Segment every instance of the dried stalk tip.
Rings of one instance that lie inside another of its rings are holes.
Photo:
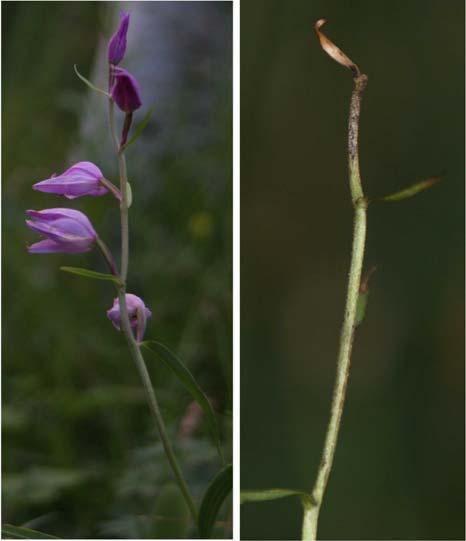
[[[326,53],[333,59],[340,64],[352,71],[354,77],[359,77],[361,74],[359,69],[357,65],[347,56],[328,38],[319,30],[325,23],[326,25],[327,20],[322,18],[317,21],[314,26],[315,31],[319,40],[321,46]]]

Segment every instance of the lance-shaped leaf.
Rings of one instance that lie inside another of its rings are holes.
[[[132,136],[126,143],[122,146],[121,151],[125,150],[138,139],[143,132],[147,125],[154,111],[154,107],[151,107],[146,114],[143,119],[136,127]]]
[[[220,434],[217,421],[210,402],[195,380],[192,374],[173,352],[160,342],[151,340],[142,342],[139,344],[152,352],[170,368],[187,390],[198,403],[202,409],[206,417],[211,435],[220,457],[223,462],[223,455],[220,440]]]
[[[240,496],[240,503],[257,502],[269,501],[289,497],[295,496],[299,497],[304,505],[308,505],[312,504],[312,499],[311,495],[303,491],[291,489],[264,489],[266,490],[241,491]]]
[[[221,506],[225,499],[232,490],[233,477],[231,464],[229,464],[218,473],[214,478],[207,489],[200,506],[198,522],[199,531],[201,538],[210,538],[213,526]]]
[[[7,539],[57,539],[59,538],[38,531],[23,527],[14,526],[9,524],[6,524],[1,527],[2,538]]]
[[[441,180],[441,176],[436,176],[414,184],[402,190],[381,198],[378,200],[386,202],[393,202],[398,201],[412,197],[417,194],[430,188]]]
[[[84,277],[94,279],[110,281],[114,282],[118,287],[121,283],[117,276],[110,274],[102,273],[82,268],[72,267],[66,266],[62,266],[59,270],[73,274]]]
[[[99,88],[94,85],[87,79],[81,74],[79,72],[77,68],[77,65],[74,65],[74,70],[77,75],[87,86],[93,90],[103,94],[104,95],[109,98],[110,94],[107,92]]]

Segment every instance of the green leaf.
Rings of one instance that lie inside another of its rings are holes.
[[[73,267],[65,266],[61,266],[60,270],[73,274],[85,277],[94,279],[112,281],[117,285],[121,285],[119,278],[111,274],[107,274],[94,271],[88,269]]]
[[[265,489],[267,490],[247,491],[241,491],[240,496],[240,503],[257,502],[268,501],[293,496],[298,496],[305,505],[312,503],[312,498],[307,492],[290,489]]]
[[[233,479],[232,466],[230,463],[218,473],[211,482],[202,500],[199,512],[198,523],[199,532],[201,538],[210,538],[213,526],[215,522],[218,513],[222,504],[232,489]]]
[[[442,177],[432,177],[426,180],[417,183],[407,188],[384,197],[380,198],[381,201],[388,202],[393,202],[398,201],[412,197],[418,193],[428,189],[440,181]]]
[[[122,151],[126,150],[129,146],[135,142],[143,132],[147,125],[154,111],[154,107],[151,107],[146,114],[143,119],[136,127],[131,138],[124,145],[121,150]]]
[[[363,291],[365,292],[360,292],[358,297],[356,311],[355,327],[357,327],[361,324],[364,319],[368,300],[369,290]]]
[[[198,385],[190,371],[185,366],[177,357],[174,353],[161,343],[156,341],[151,340],[142,342],[141,345],[153,353],[169,367],[192,396],[198,403],[202,409],[206,417],[213,440],[217,448],[220,457],[223,462],[223,457],[220,440],[220,435],[217,421],[211,405],[207,397]]]
[[[9,524],[2,525],[2,538],[17,539],[41,539],[45,538],[50,539],[57,539],[59,538],[38,531],[27,528],[14,526]]]
[[[82,75],[79,72],[75,63],[74,68],[75,72],[80,79],[90,88],[95,91],[99,92],[103,94],[108,98],[111,97],[109,93],[99,88],[94,85],[87,79]]]

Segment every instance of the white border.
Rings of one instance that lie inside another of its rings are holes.
[[[240,537],[240,0],[233,0],[233,540],[239,541]]]

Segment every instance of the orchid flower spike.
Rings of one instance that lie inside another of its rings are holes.
[[[128,71],[122,68],[116,67],[112,70],[114,81],[111,91],[111,97],[122,111],[126,113],[130,113],[138,109],[142,104],[140,96],[140,91],[138,81]]]
[[[130,17],[129,13],[122,12],[120,15],[120,22],[119,27],[110,40],[108,48],[108,60],[110,64],[115,65],[119,64],[123,58],[126,50],[126,40]]]
[[[152,313],[145,305],[142,299],[135,295],[131,294],[126,294],[125,296],[127,309],[130,323],[138,343],[142,342],[146,326],[147,319],[151,317]],[[112,308],[107,311],[107,315],[114,327],[118,330],[120,330],[121,319],[119,298],[115,298]]]
[[[88,218],[81,212],[76,210],[64,208],[54,208],[39,211],[31,210],[27,210],[26,213],[30,220],[25,220],[28,227],[47,238],[28,247],[29,253],[81,253],[89,251],[92,247],[97,238],[97,234]]]
[[[73,199],[87,195],[92,196],[99,196],[104,195],[109,191],[102,182],[104,176],[98,167],[90,162],[84,161],[77,163],[58,176],[53,175],[49,178],[33,185],[33,189],[42,192],[62,195],[69,199]]]

